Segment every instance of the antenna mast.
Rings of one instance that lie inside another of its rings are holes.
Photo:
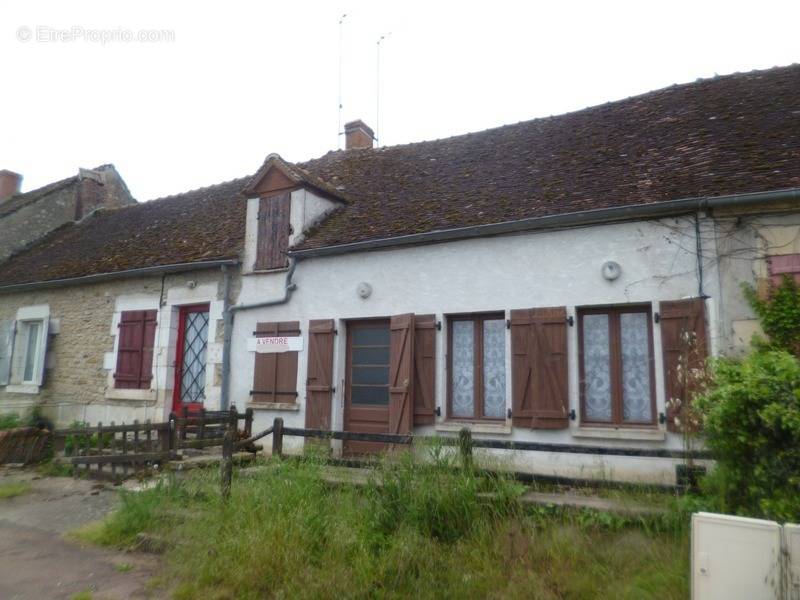
[[[343,29],[342,25],[347,15],[347,13],[342,14],[338,23],[339,29],[339,46],[338,69],[338,123],[336,143],[337,150],[340,148],[340,139],[342,132],[342,63]]]
[[[376,132],[375,137],[376,147],[379,146],[380,134],[380,55],[381,43],[392,34],[390,32],[383,35],[377,40],[376,67]]]

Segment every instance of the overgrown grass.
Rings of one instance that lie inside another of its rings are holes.
[[[11,498],[22,495],[30,491],[31,488],[31,484],[27,482],[12,482],[10,483],[0,484],[0,500]]]
[[[516,500],[521,490],[518,484],[501,477],[488,477],[458,469],[441,456],[432,464],[418,464],[407,454],[381,463],[366,488],[328,486],[321,476],[321,467],[315,460],[271,462],[256,475],[235,479],[229,502],[221,501],[216,471],[165,482],[148,491],[122,494],[121,509],[102,525],[80,535],[85,540],[122,547],[133,545],[140,531],[174,541],[167,553],[166,581],[176,598],[553,598],[684,598],[688,596],[688,535],[685,525],[649,527],[622,519],[603,520],[602,513],[574,512],[545,508],[526,511]]]

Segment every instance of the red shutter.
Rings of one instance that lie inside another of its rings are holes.
[[[539,429],[560,429],[568,427],[568,386],[566,309],[562,307],[518,310],[511,310],[512,372],[512,418],[514,425]]]
[[[307,372],[305,428],[330,430],[332,424],[331,419],[331,410],[333,387],[333,360],[335,327],[334,320],[330,319],[309,321],[308,367]]]
[[[436,337],[436,322],[435,315],[417,315],[414,319],[414,385],[413,389],[414,401],[414,412],[413,425],[419,425],[433,424],[435,420],[435,359]]]
[[[667,427],[669,431],[679,432],[680,428],[675,423],[675,410],[670,408],[669,401],[675,397],[685,402],[689,395],[676,371],[682,356],[686,357],[689,369],[703,367],[704,360],[707,355],[707,344],[705,314],[705,301],[701,298],[684,300],[660,302],[660,321],[665,383],[665,399],[667,403]],[[696,351],[690,351],[690,345],[685,338],[685,332],[694,333],[696,342]]]
[[[287,265],[287,258],[288,240],[290,231],[290,215],[291,195],[289,191],[281,194],[261,198],[259,202],[256,269],[262,270],[282,268]]]
[[[294,352],[268,353],[255,353],[254,383],[251,394],[253,403],[296,403],[297,391],[297,374],[298,352]],[[256,337],[277,336],[299,336],[299,321],[284,322],[257,323],[256,332]]]
[[[787,274],[794,278],[795,282],[800,283],[800,254],[791,254],[787,255],[771,256],[767,258],[770,277],[770,281],[773,286],[778,286],[782,283],[783,279]]]
[[[117,362],[114,376],[116,389],[149,389],[152,377],[153,350],[155,337],[157,310],[148,310],[146,311],[123,311],[120,317]]]
[[[414,314],[405,314],[391,317],[390,324],[390,345],[389,410],[389,433],[398,434],[411,433],[413,408],[413,386],[414,350]]]

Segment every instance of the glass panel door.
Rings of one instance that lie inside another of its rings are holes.
[[[175,365],[175,386],[173,392],[173,410],[180,412],[186,406],[199,408],[204,403],[205,397],[206,365],[206,353],[208,341],[209,313],[209,305],[204,305],[181,307],[179,314],[179,323]]]

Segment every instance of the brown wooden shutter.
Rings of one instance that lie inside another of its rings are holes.
[[[675,423],[675,410],[670,408],[669,399],[678,398],[683,402],[688,398],[688,394],[678,376],[677,367],[683,354],[687,355],[689,369],[703,367],[703,362],[708,353],[705,317],[705,301],[701,298],[673,301],[661,301],[660,306],[660,323],[665,383],[665,399],[667,403],[667,430],[679,433],[680,429]],[[690,352],[688,343],[683,336],[685,332],[694,333],[696,341],[696,352]]]
[[[512,371],[512,420],[514,425],[539,429],[560,429],[568,427],[568,383],[566,313],[565,307],[511,310]]]
[[[154,345],[157,313],[155,309],[144,311],[123,311],[120,317],[117,362],[114,377],[116,389],[149,389],[152,376],[153,350]]]
[[[334,320],[330,319],[309,321],[308,367],[307,371],[305,428],[331,430],[331,410],[333,387],[333,362],[335,327]]]
[[[414,336],[414,314],[404,314],[391,317],[390,324],[390,345],[389,410],[389,433],[398,434],[410,433],[412,428],[413,400]]]
[[[297,376],[298,352],[266,353],[255,353],[254,383],[251,391],[252,401],[256,403],[295,403],[297,396]],[[256,332],[256,337],[281,336],[300,336],[299,321],[291,322],[279,322],[257,323]]]
[[[290,217],[291,195],[289,191],[281,194],[261,198],[259,202],[257,243],[257,254],[255,268],[259,270],[275,269],[285,267],[287,263],[288,240],[290,231]]]
[[[414,379],[413,384],[414,410],[413,425],[419,425],[433,424],[435,420],[435,359],[436,337],[436,322],[435,315],[416,315],[414,319]]]

